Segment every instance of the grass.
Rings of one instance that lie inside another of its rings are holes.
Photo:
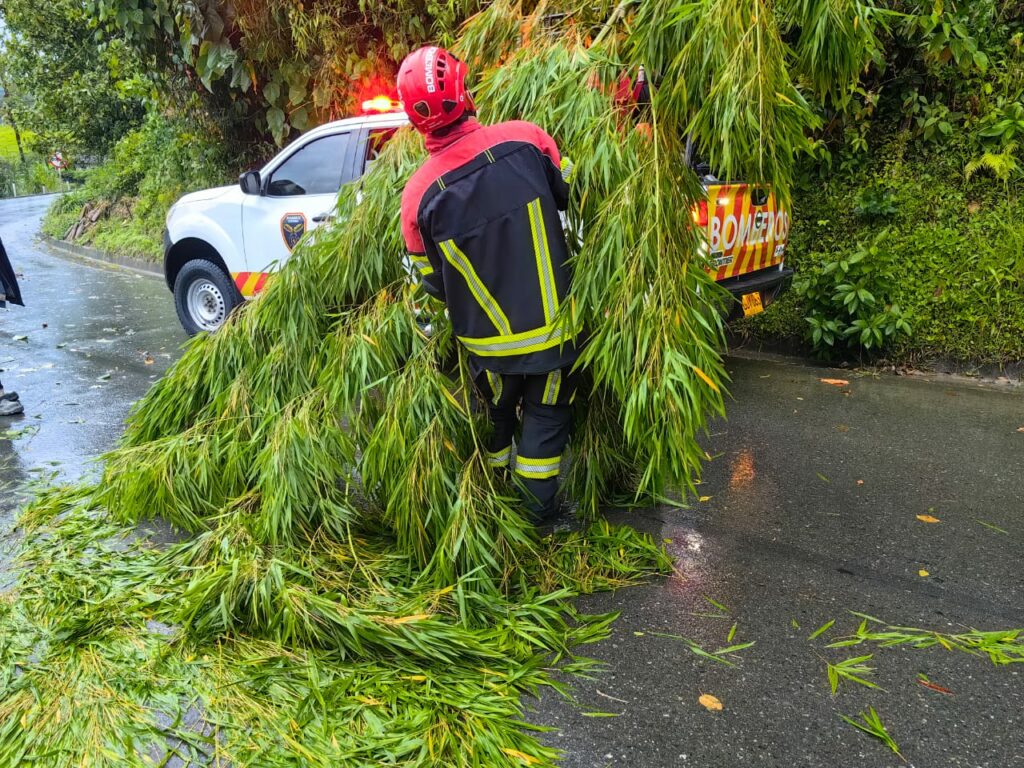
[[[961,139],[943,147],[912,141],[894,125],[901,117],[873,132],[871,155],[859,158],[850,169],[823,176],[809,172],[794,194],[794,223],[786,264],[806,275],[870,242],[885,230],[884,249],[893,254],[896,279],[889,287],[890,299],[910,315],[913,336],[884,349],[881,356],[892,362],[924,366],[935,359],[968,365],[1018,363],[1024,359],[1024,302],[1019,301],[1024,280],[1024,178],[1004,186],[981,174],[966,180],[963,170],[973,151]],[[805,301],[793,290],[761,316],[737,324],[740,334],[809,351]],[[866,191],[882,190],[891,197],[893,212],[876,217],[865,216],[857,207]]]
[[[137,219],[130,219],[126,221],[107,220],[100,223],[85,236],[81,241],[108,253],[138,257],[155,262],[161,261],[163,257],[162,230],[156,230],[145,222]]]
[[[14,129],[9,124],[0,124],[0,159],[5,159],[11,161],[17,161],[20,159]],[[22,133],[22,141],[25,142],[27,137]]]

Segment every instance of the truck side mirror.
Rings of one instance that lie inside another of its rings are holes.
[[[259,171],[255,170],[251,170],[243,173],[239,176],[239,182],[241,190],[246,194],[253,195],[258,195],[262,193],[261,184],[261,179]]]

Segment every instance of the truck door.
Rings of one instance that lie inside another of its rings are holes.
[[[245,196],[242,213],[242,229],[247,267],[254,276],[271,270],[272,265],[286,260],[303,234],[325,221],[335,205],[340,187],[353,178],[353,156],[357,142],[357,133],[352,130],[318,137],[302,144],[278,162],[273,162],[265,178],[261,179],[262,194]]]

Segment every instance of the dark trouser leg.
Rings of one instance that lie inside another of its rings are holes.
[[[522,397],[525,378],[520,375],[504,375],[485,371],[476,379],[477,386],[486,400],[489,416],[493,429],[486,443],[489,464],[496,469],[507,469],[510,465],[513,441],[518,422],[518,407]]]
[[[537,520],[541,521],[554,515],[557,511],[558,480],[563,453],[569,438],[572,421],[572,401],[575,388],[575,379],[564,369],[545,374],[526,376],[523,397],[522,435],[518,445],[515,473],[526,491],[526,503]]]

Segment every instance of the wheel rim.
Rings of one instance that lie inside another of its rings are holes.
[[[188,289],[186,299],[186,307],[193,321],[201,330],[210,331],[215,331],[222,325],[227,314],[224,296],[218,287],[207,279],[202,278],[192,282]]]

